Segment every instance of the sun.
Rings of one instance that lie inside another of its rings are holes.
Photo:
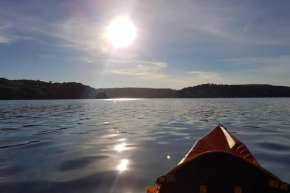
[[[135,38],[136,34],[136,29],[132,22],[131,22],[129,18],[125,17],[120,17],[111,21],[106,30],[107,37],[112,44],[116,47],[126,47],[132,43]]]

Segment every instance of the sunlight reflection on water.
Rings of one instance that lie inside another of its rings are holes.
[[[142,98],[113,98],[109,99],[104,99],[102,100],[109,101],[132,101],[141,100],[145,100]]]
[[[129,161],[126,159],[122,159],[120,163],[117,167],[117,168],[119,171],[123,171],[127,169],[127,166]]]
[[[157,177],[164,174],[181,160],[198,138],[204,135],[219,123],[223,123],[238,139],[245,143],[261,165],[275,174],[283,180],[290,182],[290,99],[283,99],[143,99],[77,100],[9,101],[0,101],[0,185],[1,193],[35,192],[81,192],[85,193],[98,192],[106,192],[115,193],[126,192],[143,193],[146,186],[153,185]]]
[[[122,151],[128,148],[126,148],[126,143],[121,143],[123,144],[116,145],[114,149],[118,151]]]

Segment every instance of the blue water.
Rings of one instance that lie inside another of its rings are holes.
[[[108,193],[137,193],[145,192],[145,187],[149,185],[155,185],[155,181],[158,176],[164,174],[179,162],[199,137],[204,135],[219,123],[223,123],[236,137],[245,143],[262,166],[286,182],[290,182],[290,98],[274,98],[272,99],[159,99],[137,100],[50,100],[28,101],[0,101],[0,192],[9,193],[57,192]]]

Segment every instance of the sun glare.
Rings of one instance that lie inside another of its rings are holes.
[[[131,22],[129,18],[124,17],[120,17],[115,19],[108,25],[106,30],[107,36],[110,42],[116,47],[125,47],[131,44],[134,39],[136,35],[136,29],[132,22]]]
[[[124,159],[120,161],[122,162],[117,166],[117,168],[119,171],[123,171],[127,169],[128,161],[127,159]]]
[[[126,149],[126,143],[122,143],[118,145],[116,145],[114,149],[118,151],[122,151]]]

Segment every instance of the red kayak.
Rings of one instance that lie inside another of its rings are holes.
[[[158,177],[156,181],[157,187],[147,187],[147,193],[263,193],[290,192],[289,184],[283,182],[277,177],[260,166],[260,165],[245,145],[231,134],[227,130],[221,123],[206,135],[198,140],[187,154],[176,167],[170,170],[166,175]]]

